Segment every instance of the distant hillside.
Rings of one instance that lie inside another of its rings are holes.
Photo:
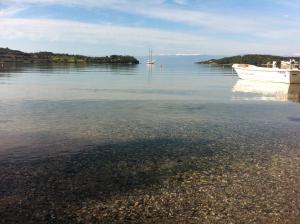
[[[273,63],[271,62],[275,61],[279,62],[283,60],[297,59],[294,57],[286,57],[270,55],[262,55],[254,54],[250,54],[248,55],[241,55],[230,57],[226,57],[219,59],[213,59],[205,61],[198,62],[196,63],[203,64],[221,64],[219,65],[229,64],[231,65],[236,63],[243,64],[250,64],[259,66],[267,63],[269,62]]]
[[[139,62],[137,59],[131,56],[114,55],[103,57],[91,57],[80,55],[58,54],[50,52],[27,53],[21,52],[23,51],[12,50],[8,48],[0,48],[0,63],[11,63],[9,62],[18,63],[81,63],[116,64],[138,64]]]

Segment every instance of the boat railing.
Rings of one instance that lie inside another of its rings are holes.
[[[279,63],[275,61],[274,60],[271,64],[271,62],[267,62],[266,64],[261,64],[262,67],[273,68],[290,69],[294,70],[295,69],[299,69],[299,63],[297,62],[293,59],[294,60],[286,61],[280,61]]]

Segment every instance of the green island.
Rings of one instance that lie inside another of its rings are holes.
[[[258,66],[265,65],[268,63],[273,63],[271,62],[276,61],[279,65],[281,61],[287,61],[291,59],[298,59],[296,60],[300,59],[296,57],[287,57],[271,55],[247,54],[249,55],[241,55],[229,57],[225,57],[220,59],[213,59],[205,61],[195,62],[198,64],[207,64],[226,65],[232,65],[236,63],[239,64],[250,64]]]
[[[63,64],[70,63],[83,63],[106,64],[139,64],[138,60],[132,56],[114,55],[102,57],[91,57],[80,55],[74,55],[57,53],[47,52],[27,53],[20,51],[16,50],[12,50],[8,48],[0,48],[0,64],[7,63],[65,63]]]

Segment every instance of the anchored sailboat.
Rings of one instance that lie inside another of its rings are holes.
[[[152,54],[152,49],[149,49],[148,61],[147,59],[146,64],[153,65],[151,64],[155,64],[155,60],[154,62]]]

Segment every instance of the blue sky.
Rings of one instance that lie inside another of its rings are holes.
[[[251,53],[266,53],[284,55],[294,55],[300,53],[300,0],[254,0],[250,1],[240,0],[153,0],[149,1],[137,0],[0,0],[0,46],[27,51],[45,51],[64,52],[91,55],[129,54],[138,56],[147,54],[149,46],[157,54],[212,54],[227,55]]]

